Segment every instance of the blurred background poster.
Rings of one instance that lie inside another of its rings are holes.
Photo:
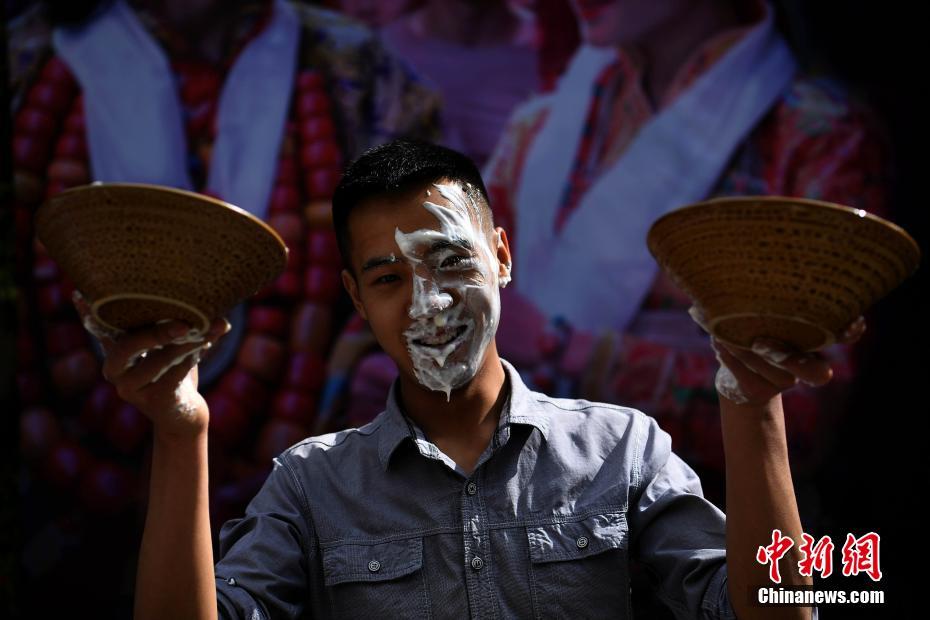
[[[33,214],[48,197],[94,180],[156,183],[198,191],[236,203],[276,228],[295,257],[278,280],[229,314],[234,329],[201,364],[201,385],[211,407],[211,515],[214,530],[241,513],[270,471],[272,458],[307,435],[365,424],[380,411],[396,370],[349,305],[338,278],[341,267],[329,216],[329,200],[344,165],[369,147],[399,136],[432,140],[462,151],[482,168],[497,223],[508,230],[516,255],[514,285],[505,292],[498,347],[536,390],[634,406],[657,419],[680,455],[700,474],[706,496],[723,509],[726,500],[712,351],[687,314],[690,301],[655,269],[632,222],[649,221],[678,206],[716,196],[771,194],[814,198],[865,209],[901,225],[927,250],[926,214],[921,189],[926,172],[926,101],[919,84],[928,38],[903,4],[785,0],[427,0],[294,2],[283,0],[127,0],[26,2],[9,0],[4,4],[3,151],[0,161],[4,254],[0,269],[4,441],[0,488],[0,612],[3,617],[131,616],[137,549],[144,523],[150,436],[148,419],[120,399],[100,374],[100,356],[71,306],[72,285],[34,237]],[[924,269],[869,312],[867,337],[855,346],[829,349],[837,374],[827,390],[796,389],[785,396],[789,448],[804,531],[838,541],[872,532],[881,534],[882,582],[837,574],[819,584],[826,589],[884,589],[887,602],[881,608],[821,607],[821,618],[892,617],[919,606],[910,553],[919,543],[917,502],[926,451],[923,388],[928,376]],[[645,575],[634,576],[633,604],[646,618],[667,616],[650,595]],[[631,177],[644,164],[676,179],[672,184]],[[250,100],[263,111],[247,124],[228,122]],[[676,129],[656,137],[658,124]]]

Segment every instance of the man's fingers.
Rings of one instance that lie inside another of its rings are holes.
[[[83,296],[78,290],[74,290],[72,294],[72,301],[78,313],[81,317],[83,319],[85,315],[90,314],[90,310],[89,306]]]
[[[693,305],[688,309],[688,313],[698,326],[709,335],[710,331],[707,326],[706,318],[702,310],[697,305]]]
[[[867,328],[866,322],[864,317],[860,316],[848,326],[840,336],[838,342],[845,344],[852,344],[859,340],[865,332]]]
[[[169,370],[183,363],[193,354],[198,354],[211,346],[211,342],[197,342],[180,345],[171,345],[161,349],[151,351],[122,374],[119,381],[121,389],[131,391],[136,391],[150,384],[155,383],[162,379]]]
[[[794,375],[780,367],[781,363],[787,358],[787,354],[774,354],[770,357],[766,357],[760,354],[725,345],[719,341],[715,341],[715,350],[723,349],[738,360],[751,371],[760,376],[780,391],[784,391],[796,385],[797,381]]]
[[[804,354],[790,357],[782,366],[794,375],[802,382],[811,386],[821,386],[827,383],[832,379],[833,373],[830,363],[818,354]]]
[[[778,392],[778,388],[761,375],[755,372],[729,351],[712,340],[712,345],[717,353],[718,361],[728,370],[728,374],[732,380],[721,386],[718,375],[717,386],[722,395],[738,403],[742,403],[768,399]]]
[[[212,342],[214,342],[230,331],[231,325],[227,319],[221,317],[221,318],[214,319],[209,328],[206,339]]]
[[[191,371],[199,362],[201,358],[201,350],[197,349],[187,354],[181,362],[165,370],[164,374],[156,381],[143,386],[139,389],[139,393],[144,396],[148,390],[158,390],[162,384],[175,386],[180,385]]]
[[[72,301],[75,308],[78,313],[83,326],[89,333],[97,339],[104,351],[108,354],[115,340],[120,336],[120,332],[104,326],[99,323],[92,314],[90,306],[80,292],[75,290],[72,295]]]
[[[203,336],[199,335],[198,331],[183,323],[172,321],[123,335],[118,340],[108,351],[103,368],[104,377],[112,381],[123,374],[150,351],[161,349],[169,345],[202,342]]]
[[[763,339],[759,339],[753,345],[753,352],[765,360],[789,373],[805,384],[813,386],[819,386],[828,382],[832,377],[832,370],[828,361],[824,359],[822,355],[815,353],[796,353],[788,350],[780,343]]]

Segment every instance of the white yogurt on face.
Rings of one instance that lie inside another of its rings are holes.
[[[435,188],[450,204],[446,206],[426,201],[422,205],[439,220],[440,230],[421,229],[408,233],[395,229],[395,241],[413,269],[413,290],[409,315],[413,322],[404,334],[417,380],[430,390],[445,392],[448,401],[451,397],[451,391],[468,383],[477,373],[487,348],[497,329],[500,312],[498,261],[488,242],[482,210],[457,184],[435,184]],[[499,234],[494,237],[500,243]]]

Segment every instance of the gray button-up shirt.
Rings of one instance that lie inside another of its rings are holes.
[[[302,441],[275,458],[273,471],[242,517],[225,523],[220,534],[220,559],[215,568],[220,618],[269,618],[629,618],[629,560],[636,557],[657,579],[659,597],[681,618],[735,618],[727,597],[725,555],[725,515],[703,497],[698,476],[671,450],[670,438],[650,417],[633,409],[579,400],[556,399],[528,390],[513,367],[504,362],[510,394],[494,436],[469,477],[402,414],[393,388],[385,411],[367,426]]]

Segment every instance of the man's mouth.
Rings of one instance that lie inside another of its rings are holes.
[[[431,334],[412,340],[413,344],[428,347],[442,347],[447,345],[459,338],[464,334],[467,329],[467,324],[463,324],[455,327],[450,326],[438,329]]]

